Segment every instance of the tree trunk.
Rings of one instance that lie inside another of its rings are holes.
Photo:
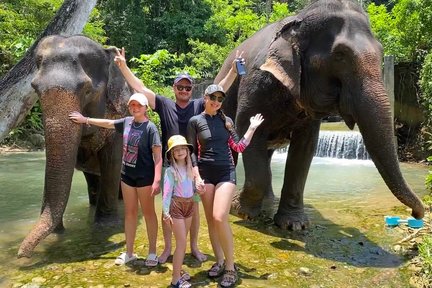
[[[24,118],[35,103],[37,99],[37,95],[31,86],[31,81],[34,76],[36,66],[35,64],[33,52],[41,39],[46,36],[55,34],[70,35],[81,33],[83,28],[86,23],[93,8],[95,7],[97,0],[65,0],[63,4],[57,12],[54,18],[29,49],[21,61],[16,64],[4,77],[0,79],[0,117],[0,141],[8,135],[9,131],[18,125]]]

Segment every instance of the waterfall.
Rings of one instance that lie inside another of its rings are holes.
[[[317,148],[315,155],[317,157],[325,157],[345,159],[351,159],[366,160],[371,159],[365,147],[363,142],[362,135],[357,131],[320,131],[318,143]]]

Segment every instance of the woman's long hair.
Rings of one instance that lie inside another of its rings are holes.
[[[179,167],[174,156],[173,150],[172,152],[171,150],[170,157],[170,164],[172,171],[173,169],[174,178],[177,183],[179,183],[184,180],[180,172]],[[187,148],[186,165],[186,175],[189,179],[193,180],[193,171],[191,158],[190,154],[190,150],[188,146],[184,146]]]
[[[219,109],[217,112],[220,116],[223,121],[224,121],[226,129],[230,132],[234,132],[234,127],[232,123],[228,121],[225,114],[223,113],[222,109]]]

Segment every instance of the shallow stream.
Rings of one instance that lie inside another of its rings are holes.
[[[235,238],[236,260],[240,269],[241,287],[408,287],[410,272],[405,269],[406,258],[392,251],[393,244],[404,236],[402,230],[385,228],[382,216],[392,214],[406,217],[410,214],[391,193],[384,183],[372,162],[368,160],[342,160],[323,158],[314,158],[305,189],[305,203],[307,213],[313,224],[309,230],[298,232],[283,231],[272,225],[270,221],[248,222],[232,216],[231,221]],[[81,173],[75,172],[71,194],[64,218],[66,232],[61,235],[51,235],[36,248],[34,256],[30,259],[16,259],[17,250],[24,237],[36,222],[40,209],[43,189],[45,157],[44,152],[0,154],[0,287],[168,287],[172,267],[170,263],[148,270],[140,260],[132,267],[118,267],[113,264],[115,258],[124,249],[124,238],[121,227],[108,228],[94,227],[92,223],[92,209],[89,209],[85,181]],[[216,287],[217,283],[206,278],[204,271],[210,267],[213,260],[204,217],[201,216],[200,247],[211,259],[201,264],[188,254],[185,261],[195,287]],[[419,196],[425,194],[424,179],[428,169],[422,165],[401,163],[402,170],[407,181]],[[282,184],[284,165],[286,154],[275,154],[272,162],[274,191],[279,194]],[[147,246],[144,227],[141,222],[136,243],[136,252],[143,256]],[[242,165],[237,168],[239,184],[243,183]],[[157,241],[161,252],[163,243],[161,232]],[[159,195],[156,203],[160,203]]]

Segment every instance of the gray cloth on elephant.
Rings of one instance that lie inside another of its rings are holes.
[[[145,172],[148,176],[154,177],[154,164],[152,150],[152,146],[161,146],[161,144],[158,130],[156,126],[153,122],[149,121],[137,124],[131,119],[133,117],[126,117],[115,121],[115,128],[117,132],[121,133],[129,131],[128,133],[124,133],[123,138],[128,137],[124,139],[123,152],[123,163],[121,173],[134,177],[136,177]]]
[[[181,135],[186,137],[187,131],[187,125],[190,118],[201,113],[204,109],[204,100],[203,98],[191,100],[188,105],[184,109],[179,106],[172,100],[166,97],[160,95],[156,95],[156,102],[154,111],[159,115],[160,119],[162,134],[162,138],[163,148],[162,155],[165,155],[167,148],[167,142],[170,137],[174,135]]]

